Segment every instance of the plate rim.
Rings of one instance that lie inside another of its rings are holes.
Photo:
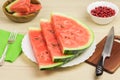
[[[91,57],[94,52],[96,48],[96,43],[94,39],[94,42],[92,44],[86,51],[76,58],[61,66],[62,67],[68,67],[77,65],[83,62],[89,58],[90,57]],[[24,54],[27,58],[33,62],[37,63],[37,62],[34,56],[32,48],[30,42],[28,34],[29,33],[25,34],[23,39],[22,42],[21,47],[22,45],[22,50]],[[75,60],[79,59],[81,55],[85,56],[85,52],[91,49],[92,46],[93,48],[89,54],[88,56],[86,52],[86,58],[82,57],[82,59],[78,61],[77,60],[75,64]],[[27,51],[25,50],[26,46],[26,44],[28,44],[27,49],[30,49],[28,51],[32,51],[28,53],[26,53]],[[24,42],[25,40],[26,42],[27,43]],[[27,55],[30,54],[30,56]],[[27,42],[26,40],[27,38]],[[32,53],[32,54],[31,55],[31,53]],[[72,63],[72,64],[71,65],[71,63]]]

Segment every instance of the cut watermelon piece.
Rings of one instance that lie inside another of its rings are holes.
[[[66,59],[70,59],[75,55],[63,55],[65,54],[61,52],[63,51],[61,51],[57,41],[56,36],[55,37],[54,31],[52,27],[51,23],[46,20],[41,20],[40,25],[43,35],[47,45],[47,47],[50,53],[53,60],[53,62],[58,62],[65,61]]]
[[[29,6],[28,8],[29,5],[30,7],[30,0],[15,0],[9,4],[6,8],[8,12],[19,12],[17,11],[21,12],[25,11],[23,12],[28,11]]]
[[[30,12],[28,13],[33,13],[41,9],[42,8],[40,4],[30,4]]]
[[[40,29],[32,29],[34,28],[30,29],[29,33],[29,37],[34,53],[35,57],[39,66],[40,71],[41,70],[45,70],[57,68],[57,67],[62,65],[63,63],[64,62],[55,63],[53,62],[50,54],[47,49],[45,42]]]
[[[31,3],[31,0],[16,0],[12,2],[6,8],[8,12],[15,14],[14,13],[17,13],[17,15],[21,16],[20,15],[22,16],[21,14],[27,15],[28,14],[34,13],[40,10],[43,7],[41,7],[41,4],[33,4]],[[18,14],[19,13],[19,14]]]
[[[51,17],[51,21],[57,37],[58,43],[59,41],[60,47],[61,49],[64,54],[75,54],[80,53],[87,49],[92,44],[94,40],[94,36],[93,32],[88,26],[81,22],[77,20],[70,17],[68,17],[62,14],[57,13],[53,13]]]
[[[30,8],[26,5],[22,6],[24,5],[20,5],[16,8],[12,9],[12,11],[22,13],[26,13],[27,15],[30,11]]]

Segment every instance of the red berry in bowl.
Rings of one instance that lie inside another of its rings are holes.
[[[93,21],[98,24],[107,24],[114,20],[115,18],[118,14],[119,10],[118,6],[113,3],[106,1],[97,1],[95,2],[94,2],[88,5],[87,10],[88,13]]]
[[[114,16],[115,14],[115,10],[106,6],[97,6],[99,7],[95,7],[95,8],[91,10],[91,14],[94,16],[100,17],[104,18]]]

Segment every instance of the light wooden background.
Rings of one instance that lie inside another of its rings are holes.
[[[7,0],[0,0],[0,29],[2,29],[10,31],[16,30],[17,31],[20,33],[25,34],[28,32],[28,28],[31,27],[39,27],[39,23],[41,18],[44,18],[49,19],[50,17],[51,12],[57,12],[66,14],[74,17],[82,21],[88,25],[92,28],[95,34],[96,43],[97,43],[108,33],[109,29],[113,26],[115,27],[115,34],[120,35],[120,13],[116,18],[116,19],[109,24],[107,25],[100,25],[96,24],[92,21],[87,13],[86,9],[89,3],[93,2],[98,0],[41,0],[42,7],[43,7],[41,11],[37,17],[33,20],[31,22],[25,23],[17,23],[13,22],[7,18],[4,14],[2,10],[2,7],[3,3]],[[83,63],[72,67],[59,69],[50,71],[39,71],[38,68],[35,63],[31,62],[23,53],[14,63],[8,63],[6,62],[4,66],[0,67],[0,80],[120,80],[120,68],[113,74],[111,74],[104,72],[104,74],[100,77],[96,79],[95,74],[95,67],[92,66],[86,63]],[[119,7],[120,7],[120,0],[107,0],[105,1],[110,1],[114,3]]]

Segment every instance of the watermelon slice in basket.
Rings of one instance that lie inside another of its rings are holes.
[[[88,48],[90,47],[94,40],[94,35],[92,31],[88,26],[81,22],[71,17],[66,16],[62,14],[57,13],[53,13],[51,17],[51,22],[55,32],[57,39],[61,49],[64,54],[80,54]]]
[[[46,20],[44,20],[42,19],[40,23],[40,26],[44,37],[47,45],[47,47],[50,53],[53,60],[53,62],[57,62],[66,61],[64,60],[69,59],[73,57],[73,55],[63,55],[65,54],[61,52],[63,51],[61,51],[58,43],[53,29],[51,23]]]
[[[10,1],[12,2],[6,6],[6,10],[10,13],[11,13],[15,16],[23,16],[29,14],[34,13],[38,11],[42,8],[41,4],[35,4],[31,3],[31,0],[12,0],[14,1]]]
[[[31,28],[29,31],[29,38],[33,49],[34,55],[38,64],[40,70],[45,70],[57,68],[57,67],[62,65],[64,63],[62,62],[54,63],[52,60],[50,53],[48,51],[43,37],[42,34],[41,30],[37,28]]]
[[[9,4],[6,8],[8,12],[15,12],[13,11],[17,12],[15,11],[19,12],[17,11],[22,12],[29,12],[29,7],[27,6],[30,6],[30,0],[15,0]],[[20,7],[22,8],[19,8]]]

